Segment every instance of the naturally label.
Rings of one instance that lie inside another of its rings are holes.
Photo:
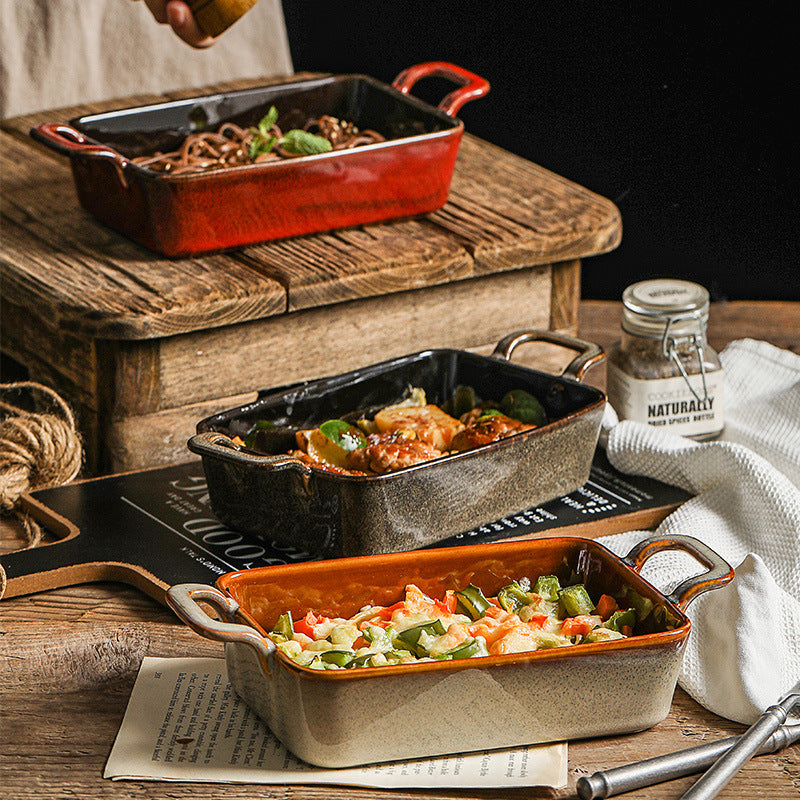
[[[632,378],[612,363],[607,364],[607,392],[609,401],[620,418],[640,422],[684,436],[697,437],[710,436],[722,430],[724,422],[723,370],[707,373],[705,383],[707,394],[700,374],[688,376],[688,381],[682,376],[644,380]]]

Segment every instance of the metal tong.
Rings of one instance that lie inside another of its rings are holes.
[[[597,772],[590,776],[578,778],[576,787],[578,796],[583,800],[598,800],[700,772],[712,766],[741,742],[749,731],[741,736],[735,736],[604,771]],[[800,741],[800,725],[781,725],[764,740],[760,741],[747,757],[775,752]],[[738,767],[730,773],[731,778]],[[723,783],[717,790],[721,790]]]
[[[777,703],[769,707],[761,716],[739,739],[731,748],[720,757],[682,797],[681,800],[709,800],[715,797],[727,784],[745,763],[757,753],[762,745],[782,726],[791,711],[800,700],[800,682]]]

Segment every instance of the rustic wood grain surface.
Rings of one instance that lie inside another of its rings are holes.
[[[649,731],[569,744],[569,785],[565,790],[385,791],[339,787],[173,784],[104,781],[101,772],[120,724],[137,669],[144,656],[222,656],[221,647],[199,637],[175,620],[171,613],[141,593],[114,583],[55,590],[0,602],[0,796],[5,800],[40,800],[44,798],[174,798],[262,798],[305,800],[339,797],[349,800],[419,800],[425,798],[489,800],[495,798],[575,798],[575,780],[586,774],[741,733],[745,728],[709,713],[678,688],[668,717]],[[728,341],[749,336],[800,352],[800,303],[730,303],[711,306],[711,343],[720,350]],[[760,757],[749,762],[719,796],[723,800],[747,798],[786,800],[800,796],[800,744],[783,752]],[[589,302],[580,303],[580,335],[608,346],[618,337],[619,303]],[[669,800],[680,797],[694,781],[685,777],[622,796],[652,800]],[[6,519],[0,525],[0,552],[21,546],[19,528]],[[589,381],[602,386],[603,369],[590,370]]]
[[[154,96],[141,96],[32,114],[0,122],[1,194],[3,291],[0,300],[2,351],[23,366],[31,377],[55,389],[74,406],[85,441],[87,475],[167,464],[179,457],[198,420],[246,401],[259,389],[343,371],[426,348],[487,348],[512,330],[532,327],[575,333],[582,258],[609,251],[619,243],[623,226],[615,204],[568,180],[466,133],[462,141],[446,206],[429,215],[299,237],[181,259],[162,258],[99,223],[79,206],[69,160],[31,139],[28,131],[41,122],[63,122],[87,114],[269,83],[265,78]]]
[[[2,122],[0,136],[4,181],[2,204],[4,235],[2,258],[6,268],[4,292],[8,300],[24,310],[35,296],[55,320],[68,319],[74,329],[106,339],[144,339],[248,321],[278,313],[446,283],[471,277],[586,257],[613,249],[621,239],[621,219],[614,204],[577,184],[470,135],[464,135],[445,208],[423,218],[289,239],[188,259],[159,258],[103,226],[79,208],[67,160],[32,141],[27,132],[41,122],[61,122],[92,111],[123,108],[154,99],[137,97],[34,114]],[[225,89],[243,88],[255,81],[226,84]],[[51,274],[57,264],[58,282]]]

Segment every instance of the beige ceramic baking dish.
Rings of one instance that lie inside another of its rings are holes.
[[[648,728],[663,719],[669,711],[690,623],[684,609],[700,593],[727,583],[734,575],[729,565],[708,547],[689,536],[647,540],[621,559],[593,540],[562,537],[319,561],[230,573],[217,579],[217,588],[187,583],[171,587],[166,598],[179,617],[203,636],[224,642],[229,676],[234,689],[294,754],[312,764],[335,767],[629,732]],[[389,605],[402,597],[405,585],[413,582],[434,598],[472,582],[490,594],[514,579],[557,573],[563,581],[583,581],[595,602],[601,593],[616,594],[627,586],[653,602],[654,609],[644,623],[644,633],[626,639],[501,656],[349,670],[319,671],[297,665],[277,650],[266,634],[286,609],[298,620],[308,609],[331,616],[348,617],[367,604]],[[666,597],[638,575],[641,567],[651,555],[666,548],[691,552],[708,570],[688,579]],[[226,621],[213,620],[197,602],[211,603]]]

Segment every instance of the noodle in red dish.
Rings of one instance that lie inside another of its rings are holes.
[[[256,127],[244,128],[231,122],[224,123],[215,131],[196,132],[189,134],[177,150],[133,158],[132,162],[142,167],[172,175],[246,165],[346,149],[384,141],[385,137],[371,129],[361,130],[352,123],[327,115],[308,120],[302,128],[283,132],[277,123],[277,112],[273,106]]]

